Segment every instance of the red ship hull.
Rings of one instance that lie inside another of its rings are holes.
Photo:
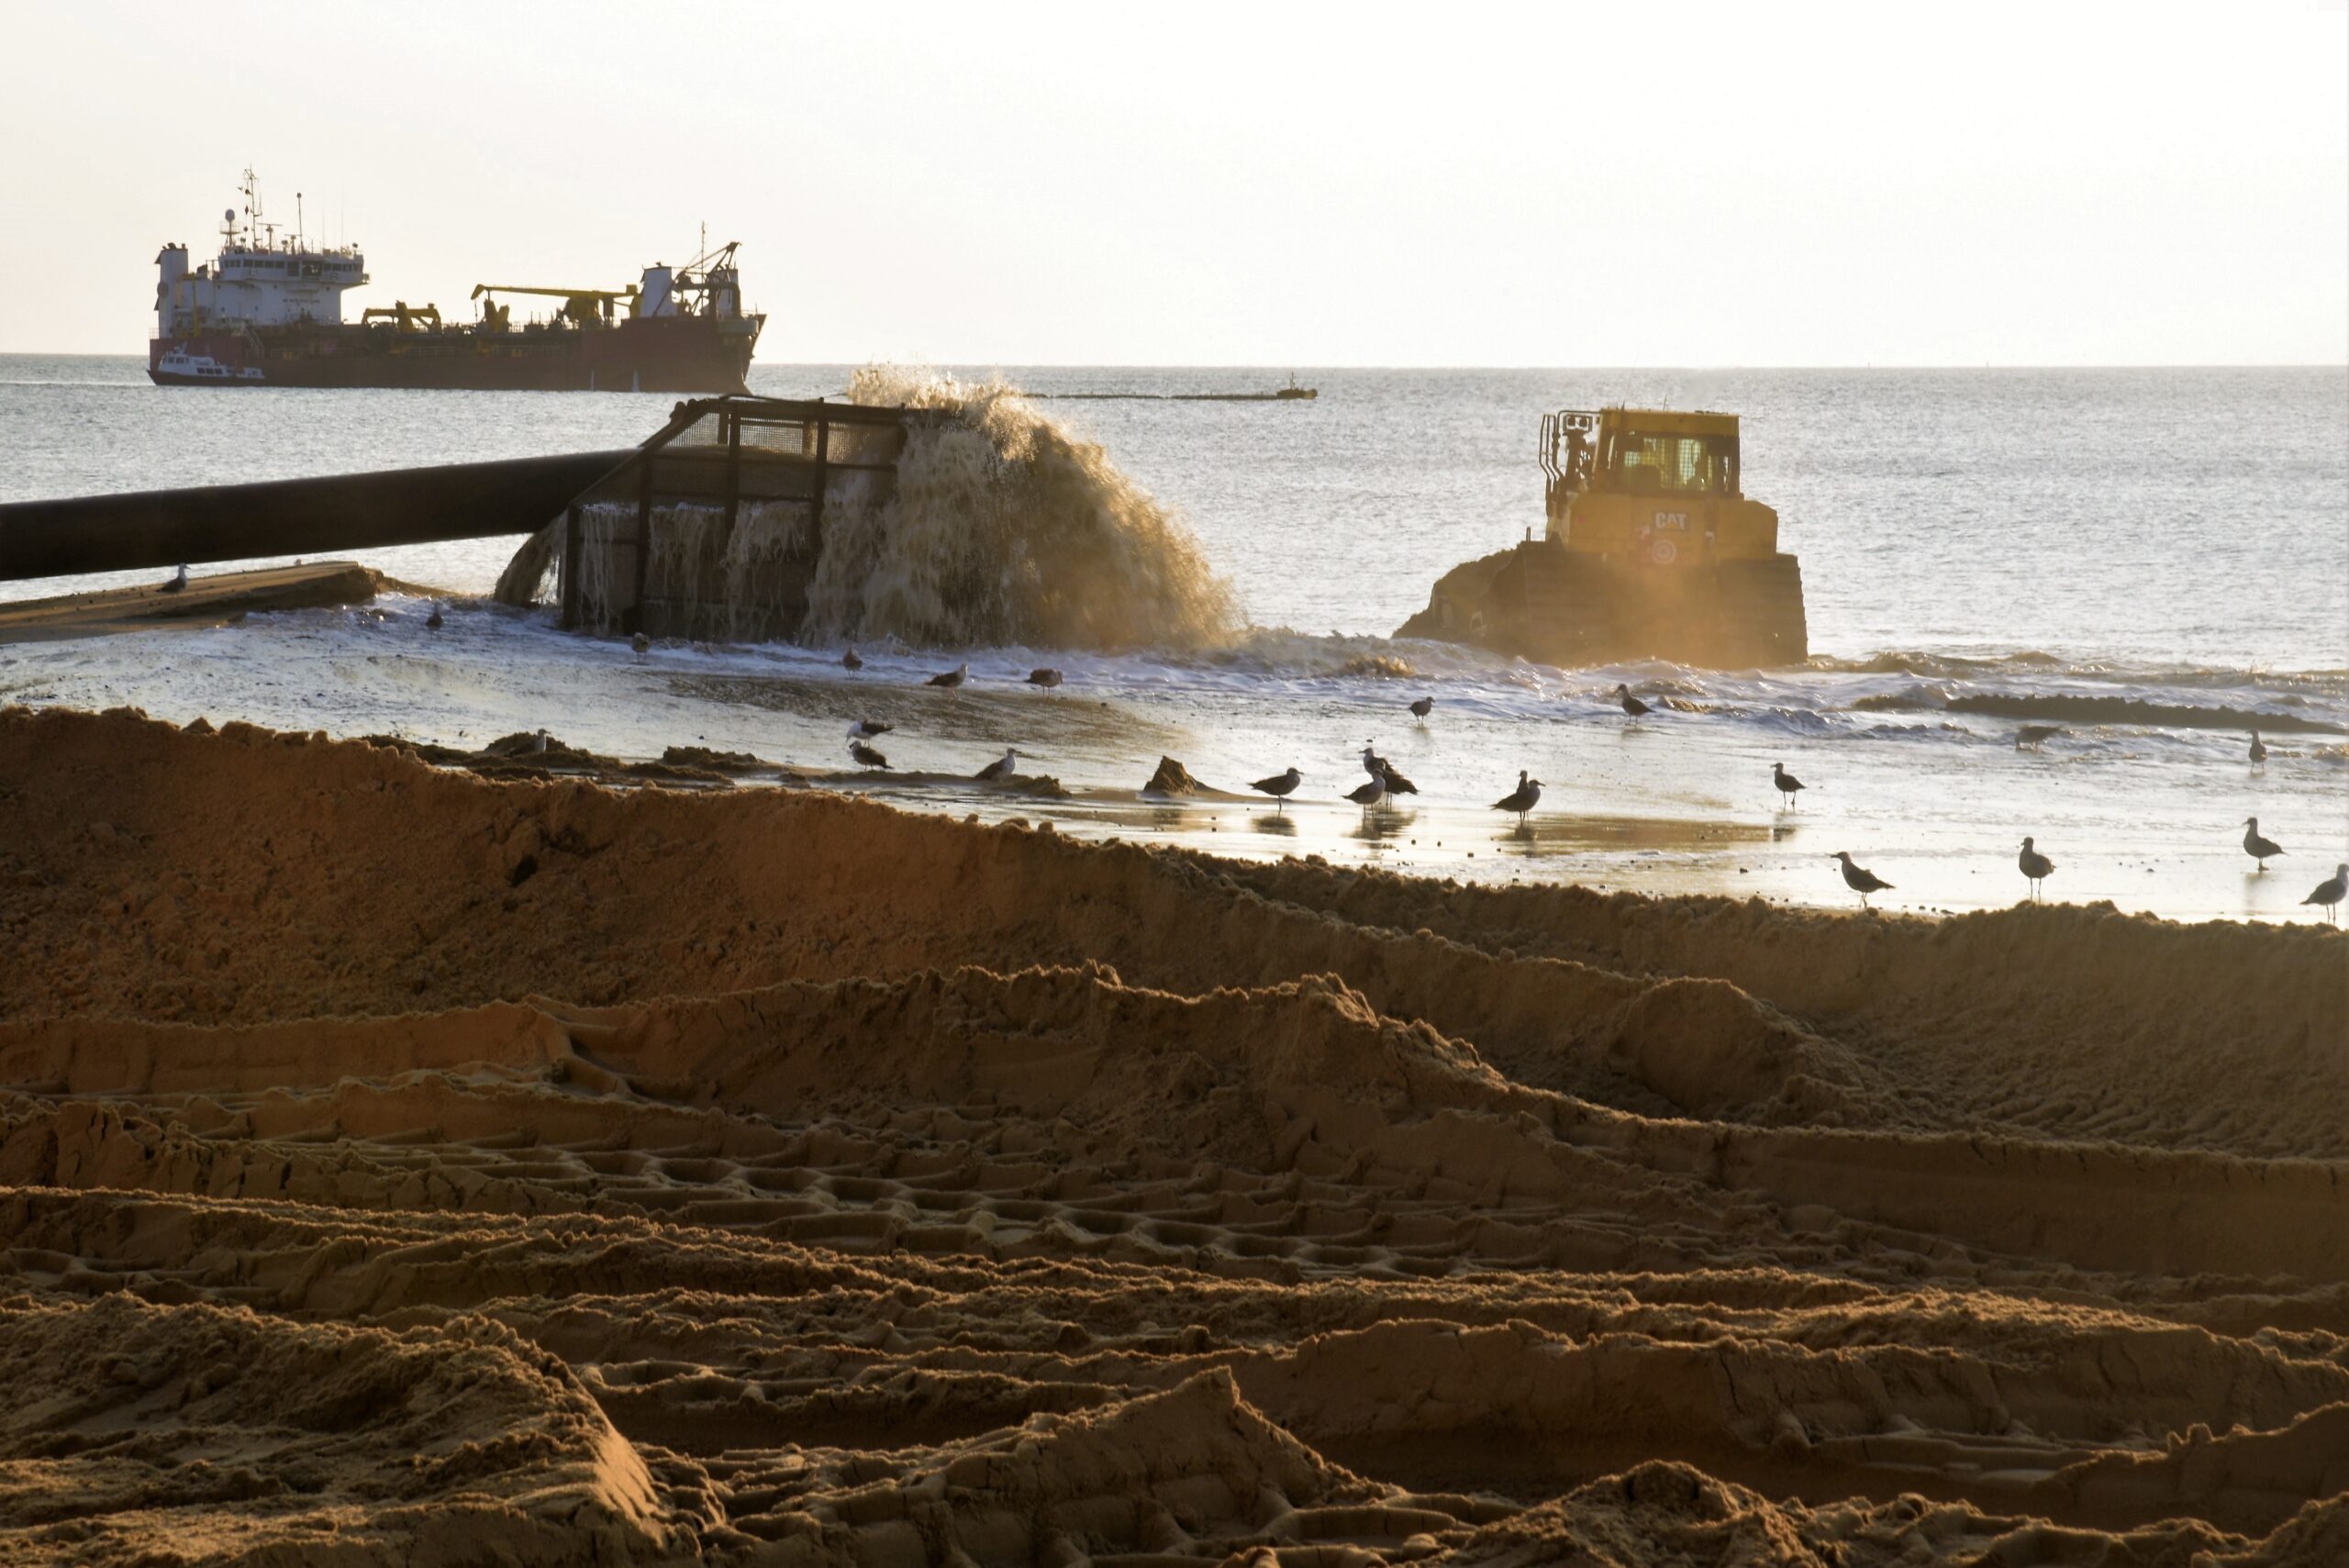
[[[318,326],[199,333],[150,340],[150,379],[165,385],[571,391],[714,394],[742,393],[757,331],[728,330],[707,316],[630,318],[605,328],[529,327],[496,332],[470,328],[409,332],[381,327]]]

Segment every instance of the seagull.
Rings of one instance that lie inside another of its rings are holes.
[[[1386,793],[1386,787],[1383,775],[1374,774],[1369,781],[1348,794],[1346,799],[1362,806],[1365,813],[1382,804]]]
[[[1614,691],[1625,714],[1634,718],[1650,714],[1653,710],[1650,706],[1630,694],[1626,684],[1619,684]]]
[[[1514,813],[1519,816],[1521,828],[1525,823],[1526,817],[1539,801],[1542,782],[1530,778],[1527,771],[1521,769],[1518,778],[1518,786],[1513,792],[1492,804],[1491,809]]]
[[[440,629],[445,623],[441,606],[435,601],[425,624],[429,629],[435,630]]]
[[[2249,760],[2254,763],[2264,763],[2267,756],[2267,750],[2255,729],[2252,733],[2252,737],[2248,751]]]
[[[1002,758],[988,764],[973,776],[979,782],[996,782],[1014,775],[1014,760],[1021,755],[1013,748],[1008,748]]]
[[[863,767],[888,770],[890,765],[885,755],[858,738],[856,729],[852,728],[848,743],[848,751],[852,760]]]
[[[1867,907],[1867,896],[1874,892],[1892,889],[1894,885],[1884,881],[1869,871],[1855,864],[1847,851],[1838,851],[1831,857],[1841,862],[1842,877],[1848,886],[1860,894],[1864,908]]]
[[[1423,724],[1432,709],[1435,700],[1432,696],[1423,696],[1409,704],[1409,710],[1415,717]]]
[[[646,633],[640,631],[632,636],[630,642],[631,649],[638,662],[641,662],[647,656],[651,647],[651,640]]]
[[[1302,774],[1292,765],[1282,773],[1255,781],[1249,787],[1276,798],[1276,810],[1285,809],[1285,798],[1294,792],[1301,782]]]
[[[2019,869],[2028,879],[2034,895],[2042,891],[2040,885],[2045,877],[2055,869],[2053,862],[2035,851],[2033,838],[2026,836],[2022,840],[2018,861]]]
[[[2245,818],[2246,832],[2243,840],[2243,850],[2259,862],[2258,869],[2264,873],[2266,858],[2280,856],[2286,852],[2273,841],[2261,836],[2257,829],[2257,817]]]
[[[2301,904],[2323,906],[2332,921],[2338,923],[2338,907],[2349,893],[2349,862],[2337,865],[2333,875],[2317,886]]]
[[[848,728],[848,737],[852,740],[868,740],[893,730],[894,727],[890,722],[861,718]]]
[[[1048,689],[1059,687],[1063,683],[1063,673],[1057,669],[1047,667],[1040,667],[1031,671],[1027,678],[1028,684]]]
[[[2015,749],[2020,750],[2027,745],[2037,746],[2048,739],[2067,733],[2064,727],[2053,725],[2024,725],[2018,729],[2014,741]]]
[[[173,578],[160,586],[158,591],[164,593],[177,593],[184,590],[189,581],[188,568],[184,563],[178,567]]]
[[[842,666],[852,673],[863,668],[864,662],[855,651],[852,644],[845,650],[841,661]]]
[[[1774,784],[1789,806],[1794,805],[1796,794],[1806,787],[1797,777],[1786,772],[1782,763],[1773,762]]]
[[[1381,783],[1386,792],[1393,794],[1419,794],[1416,785],[1375,751],[1375,742],[1364,747],[1362,758],[1365,773]]]
[[[929,686],[947,688],[959,688],[967,679],[967,662],[957,666],[953,671],[942,673],[930,676],[926,683]]]

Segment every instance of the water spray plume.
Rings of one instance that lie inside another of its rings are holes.
[[[818,642],[893,636],[918,646],[1013,645],[1106,650],[1197,647],[1227,636],[1238,620],[1232,591],[1213,573],[1189,528],[1114,465],[1097,443],[1081,438],[999,380],[967,385],[934,373],[876,364],[856,372],[848,393],[856,404],[940,411],[952,417],[909,425],[892,485],[858,474],[829,510],[802,640]]]

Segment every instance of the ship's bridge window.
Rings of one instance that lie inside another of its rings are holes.
[[[1615,469],[1626,489],[1687,494],[1735,495],[1737,490],[1735,441],[1730,437],[1645,433],[1634,430],[1623,433],[1617,444]]]

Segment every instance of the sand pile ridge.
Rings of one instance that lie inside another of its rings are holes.
[[[0,725],[0,1369],[40,1394],[0,1413],[0,1558],[128,1562],[166,1540],[184,1561],[514,1562],[2320,1562],[2349,1539],[2349,1200],[2343,1006],[2349,944],[2312,929],[2183,928],[2059,906],[1929,922],[1833,917],[1731,903],[1472,889],[1297,864],[1261,867],[918,817],[811,792],[680,793],[455,775],[388,747],[11,709]]]

